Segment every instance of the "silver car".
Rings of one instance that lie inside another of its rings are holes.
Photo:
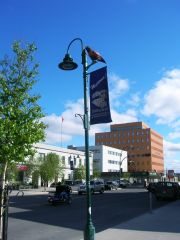
[[[95,194],[93,193],[98,192],[102,194],[103,193],[105,188],[104,183],[102,180],[91,180],[90,183],[90,189],[91,193]],[[79,195],[87,193],[86,192],[86,183],[85,183],[81,185],[80,185],[78,189],[78,193]]]

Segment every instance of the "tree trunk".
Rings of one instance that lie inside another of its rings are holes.
[[[5,180],[7,168],[8,162],[7,164],[7,160],[4,165],[3,171],[2,174],[2,181],[0,187],[1,187],[0,198],[0,207],[1,205],[0,210],[0,239],[2,239],[2,231],[4,226],[3,225],[3,210],[4,196],[5,186],[5,182],[6,178]]]

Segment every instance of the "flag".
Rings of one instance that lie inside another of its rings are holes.
[[[97,70],[90,73],[90,123],[91,125],[95,124],[112,122],[111,117],[109,102],[108,84],[107,79],[107,67],[103,67],[103,68]]]
[[[61,118],[62,122],[64,121],[63,115]]]
[[[99,61],[105,63],[106,63],[102,56],[97,52],[91,49],[90,47],[86,46],[85,48],[88,54],[92,61]]]

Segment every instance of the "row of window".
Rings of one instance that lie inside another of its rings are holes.
[[[134,143],[140,143],[149,142],[149,138],[143,139],[144,138],[140,138],[136,139],[129,139],[125,140],[127,139],[117,140],[119,141],[115,140],[111,141],[105,141],[107,142],[103,141],[104,144],[125,144],[129,143],[127,144]]]
[[[108,154],[111,155],[120,156],[121,154],[121,153],[108,150]]]
[[[150,165],[150,162],[137,162],[136,165],[139,166]]]
[[[100,150],[90,150],[94,153],[100,153]]]
[[[146,153],[142,154],[136,154],[128,155],[128,158],[139,157],[150,157],[152,155],[149,153]]]
[[[65,165],[66,165],[66,161],[68,166],[69,165],[70,167],[70,163],[73,162],[73,165],[76,166],[82,165],[82,159],[78,158],[74,156],[74,157],[69,156],[67,160],[67,162],[65,156],[61,156],[62,164]],[[39,156],[40,160],[44,160],[45,158],[45,153],[39,153]]]
[[[148,145],[140,145],[136,146],[132,145],[125,145],[127,146],[122,146],[120,147],[122,148],[126,150],[126,151],[129,150],[149,150],[150,148],[150,146]],[[103,142],[98,142],[97,145],[104,145],[111,146],[109,145],[113,146],[118,144],[113,143]],[[119,156],[122,154],[120,153],[116,153],[118,154],[112,154],[118,156]],[[117,146],[119,147],[121,146],[119,146]]]
[[[119,165],[119,161],[112,160],[108,160],[108,163],[111,164]]]
[[[98,134],[95,136],[99,139],[104,138],[114,138],[124,136],[136,136],[134,135],[138,136],[147,135],[149,134],[149,130],[146,131],[142,130],[144,131],[130,132],[123,132],[119,133],[121,132],[116,133],[102,134]]]
[[[121,131],[134,130],[141,129],[141,127],[139,126],[128,126],[124,127],[111,127],[111,131]]]

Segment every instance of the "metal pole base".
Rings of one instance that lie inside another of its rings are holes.
[[[84,240],[94,240],[95,238],[95,228],[91,222],[90,224],[86,225],[86,227],[84,231]]]

